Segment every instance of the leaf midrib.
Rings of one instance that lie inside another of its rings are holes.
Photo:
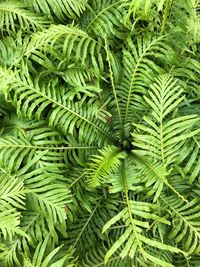
[[[0,5],[0,10],[7,12],[10,12],[22,17],[23,17],[27,20],[31,22],[39,27],[41,26],[40,23],[39,23],[32,18],[31,15],[34,15],[30,13],[30,16],[26,16],[23,12],[21,13],[19,8],[14,7],[16,8],[9,7],[11,8],[5,7],[1,7]],[[22,10],[27,12],[29,11],[26,10]],[[42,18],[41,16],[40,18]],[[34,14],[35,16],[35,13]]]
[[[200,241],[200,234],[187,220],[174,208],[172,208],[174,207],[169,204],[171,203],[169,203],[161,196],[159,197],[175,212],[188,226],[195,232],[199,239]]]
[[[96,19],[103,13],[107,10],[113,7],[121,2],[124,2],[121,0],[115,3],[110,5],[103,9],[97,14],[93,13],[95,14],[95,16],[87,26],[86,29],[87,30]]]
[[[163,38],[161,37],[160,37],[156,39],[147,46],[139,58],[133,72],[130,85],[129,87],[129,91],[128,94],[126,107],[125,114],[125,124],[127,123],[127,119],[129,107],[130,100],[132,92],[132,85],[133,87],[135,77],[138,70],[139,65],[143,58],[146,54],[147,52],[151,47],[152,46],[159,40]]]
[[[57,106],[61,107],[62,109],[66,110],[72,114],[78,117],[82,120],[86,122],[92,126],[92,127],[97,129],[97,130],[101,132],[106,136],[111,139],[112,137],[106,132],[98,126],[86,118],[72,110],[68,108],[62,104],[57,101],[56,101],[52,98],[44,94],[27,84],[23,82],[19,79],[16,78],[16,75],[13,79],[13,83],[15,79],[17,83],[22,85],[26,88],[30,89],[31,90],[37,94],[47,99],[51,102]],[[5,73],[4,74],[6,77]]]

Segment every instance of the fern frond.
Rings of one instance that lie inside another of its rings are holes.
[[[199,43],[200,41],[199,28],[200,30],[200,14],[195,14],[195,16],[194,17],[190,16],[192,17],[188,20],[188,29],[189,35],[191,38],[191,42],[194,44]]]
[[[138,0],[131,0],[133,1],[128,1],[123,4],[127,9],[127,13],[125,17],[125,25],[131,29],[129,30],[134,30],[135,24],[139,21],[148,21],[150,25],[148,25],[151,30],[154,30],[154,28],[160,28],[161,33],[163,33],[165,29],[165,27],[167,23],[167,19],[170,14],[172,3],[171,1],[165,0],[146,0],[142,1]],[[156,16],[156,23],[154,22],[155,18]]]
[[[10,192],[1,192],[2,198],[1,202],[8,201],[4,206],[10,208],[10,205],[17,207],[24,208],[23,203],[24,201],[26,204],[26,208],[37,212],[43,216],[50,219],[50,223],[51,221],[58,222],[62,223],[66,218],[66,213],[65,208],[71,201],[71,197],[70,192],[61,182],[63,179],[62,175],[55,173],[55,166],[53,170],[51,170],[48,168],[42,168],[31,170],[30,169],[31,166],[38,161],[38,156],[36,156],[22,168],[18,170],[15,174],[14,181],[10,182],[9,185]],[[24,182],[24,189],[21,193],[20,183],[17,188],[10,188],[13,184],[17,185],[18,177]],[[5,176],[11,178],[7,173],[3,177],[5,181]],[[24,199],[24,193],[26,193],[26,199]],[[6,186],[3,187],[6,189]],[[16,201],[16,203],[13,202]]]
[[[131,17],[135,18],[139,17],[139,19],[144,20],[148,20],[152,14],[152,9],[157,6],[157,10],[160,11],[164,8],[163,7],[165,0],[157,0],[159,1],[153,0],[144,0],[143,2],[139,0],[134,0],[130,1],[126,1],[128,2],[124,4],[126,6],[127,10],[127,14],[125,18],[125,22],[126,21]]]
[[[145,188],[149,188],[150,189],[147,193],[148,197],[154,195],[154,202],[157,200],[161,193],[163,189],[164,185],[169,188],[180,198],[184,201],[187,202],[187,201],[176,189],[176,188],[171,185],[167,179],[171,171],[167,171],[166,166],[159,162],[154,161],[150,160],[146,157],[142,157],[137,155],[133,153],[132,157],[133,159],[136,163],[135,172],[136,172],[143,178],[141,179],[145,184]]]
[[[144,180],[141,179],[141,177],[146,177],[146,175],[143,176],[142,171],[137,168],[136,165],[133,160],[130,159],[130,157],[126,159],[125,158],[126,170],[126,181],[127,179],[126,186],[125,186],[124,182],[121,176],[123,166],[119,166],[121,167],[113,174],[111,176],[109,180],[109,183],[112,185],[109,187],[109,191],[110,193],[125,192],[126,189],[134,191],[134,192],[147,191],[147,187],[146,189],[144,185]],[[148,176],[150,172],[148,169]]]
[[[153,257],[151,260],[145,259],[138,255],[138,261],[137,259],[135,260],[138,264],[138,267],[142,266],[143,267],[149,266],[153,267],[156,266],[171,267],[175,267],[172,262],[172,256],[173,254],[171,252],[163,250],[161,251],[160,249],[151,247],[148,247],[149,252]],[[177,255],[176,253],[175,255]]]
[[[176,64],[172,70],[170,70],[171,75],[178,78],[179,83],[181,86],[184,89],[188,96],[188,98],[193,98],[194,96],[199,94],[196,85],[199,81],[200,65],[198,61],[196,59],[192,58],[188,58],[186,62],[184,59],[184,56],[182,56],[181,62],[181,68],[179,64],[175,63]],[[183,111],[186,109],[186,105],[185,107],[182,107]],[[190,109],[190,113],[191,115],[191,111]]]
[[[199,31],[200,27],[200,14],[199,9],[200,11],[200,5],[199,1],[196,1],[191,0],[187,1],[183,1],[183,3],[181,3],[181,7],[183,7],[182,11],[185,21],[187,30],[187,34],[189,38],[189,41],[190,45],[194,45],[199,43],[200,39]],[[180,9],[180,3],[176,3],[175,8],[177,9],[175,10]]]
[[[200,106],[200,62],[199,35],[200,17],[200,0],[0,0],[0,267],[172,267],[199,267],[200,243],[200,184],[200,132],[199,128]]]
[[[159,210],[157,205],[150,203],[131,200],[129,198],[128,193],[125,162],[123,162],[122,174],[122,178],[124,182],[125,194],[125,201],[126,207],[121,210],[117,215],[107,222],[102,231],[104,232],[111,228],[112,225],[119,221],[122,221],[125,227],[125,230],[112,246],[107,253],[105,257],[105,262],[122,246],[123,248],[119,256],[123,258],[128,256],[134,259],[136,252],[140,252],[144,259],[147,259],[151,262],[157,262],[163,266],[168,263],[161,260],[145,250],[144,244],[148,244],[152,247],[176,253],[182,252],[179,249],[169,245],[167,245],[157,240],[146,237],[144,233],[144,229],[148,229],[149,225],[148,219],[165,224],[169,224],[171,223],[164,218],[155,213],[155,209],[159,214]]]
[[[149,223],[146,219],[150,219],[164,223],[169,224],[169,222],[160,217],[153,212],[152,214],[151,210],[157,209],[157,206],[149,203],[134,201],[129,200],[127,204],[129,207],[125,208],[109,221],[103,228],[103,232],[107,231],[110,227],[120,220],[122,220],[126,228],[124,232],[121,236],[112,246],[107,253],[105,257],[106,263],[108,260],[115,252],[119,247],[123,246],[123,249],[120,254],[120,257],[125,258],[123,257],[128,256],[134,258],[136,251],[140,251],[141,254],[152,262],[156,261],[156,257],[145,251],[144,243],[154,247],[155,247],[161,250],[165,250],[177,253],[181,252],[179,249],[155,240],[149,238],[144,236],[142,230],[149,227]],[[157,258],[157,263],[160,261],[164,267],[165,262]],[[142,220],[138,218],[144,218]]]
[[[115,172],[121,163],[121,160],[126,157],[126,153],[122,151],[118,148],[114,146],[108,146],[98,152],[101,154],[95,155],[91,158],[91,161],[87,169],[88,174],[88,178],[90,186],[95,187],[100,185],[103,183],[107,182],[112,173]]]
[[[29,132],[26,137],[22,136],[15,137],[10,135],[7,135],[1,138],[0,139],[0,162],[5,166],[9,166],[9,169],[14,171],[18,169],[22,164],[24,165],[34,157],[35,155],[40,154],[41,151],[48,151],[40,159],[40,164],[47,168],[48,164],[50,168],[53,162],[55,168],[64,166],[70,162],[77,163],[81,165],[86,161],[87,154],[95,153],[95,149],[99,149],[99,146],[95,146],[82,144],[77,143],[74,139],[69,137],[68,141],[56,138],[58,134],[49,128],[44,129],[42,128],[39,130],[33,130]]]
[[[22,251],[27,251],[27,254],[29,254],[28,249],[29,246],[33,247],[37,246],[39,242],[43,241],[48,235],[50,237],[49,238],[53,244],[57,244],[58,242],[58,234],[61,234],[61,231],[58,230],[58,225],[63,232],[66,231],[66,227],[63,223],[61,227],[61,225],[57,223],[56,224],[50,223],[49,219],[43,215],[35,211],[31,211],[27,210],[22,212],[21,226],[25,233],[29,236],[29,240],[17,238],[12,245],[12,247],[15,243],[19,243],[16,247],[16,253],[19,257]],[[10,248],[8,248],[9,252]],[[40,227],[37,226],[39,225]]]
[[[65,161],[62,155],[63,154],[58,154],[58,152],[54,151],[49,151],[48,147],[47,146],[45,151],[45,146],[37,146],[32,145],[26,138],[19,137],[21,138],[16,138],[8,136],[5,137],[0,139],[0,163],[1,167],[6,169],[10,171],[11,172],[15,172],[21,168],[29,165],[29,169],[31,166],[36,164],[36,161],[34,159],[35,156],[37,156],[37,160],[43,162],[43,166],[48,165],[48,161],[51,161],[55,163],[54,167],[59,166],[59,162]]]
[[[20,239],[17,239],[17,241],[10,242],[6,242],[6,244],[1,242],[0,247],[0,262],[3,267],[8,267],[13,266],[13,263],[18,267],[20,266],[20,264],[19,260],[17,256],[17,251],[19,245],[20,247]]]
[[[20,30],[18,33],[17,31],[15,38],[9,36],[0,40],[0,64],[1,66],[5,66],[12,67],[14,64],[14,66],[22,60],[24,50],[26,42],[28,41],[28,38],[22,38],[22,33]]]
[[[137,44],[134,44],[130,37],[127,41],[127,45],[128,49],[124,49],[123,54],[123,62],[124,68],[123,77],[121,82],[117,87],[120,98],[120,106],[124,124],[133,122],[133,118],[132,113],[137,114],[137,110],[144,110],[145,106],[144,102],[141,97],[141,94],[146,94],[146,91],[150,83],[152,83],[154,77],[162,72],[157,62],[157,59],[165,60],[163,58],[167,57],[168,45],[166,44],[163,36],[154,37],[147,35],[142,36],[137,39]]]
[[[0,139],[0,161],[3,166],[7,166],[8,167],[10,171],[14,171],[18,170],[22,163],[24,159],[24,158],[31,150],[29,146],[29,142],[25,139],[23,140],[19,140],[16,138],[11,137],[8,137]],[[8,145],[9,143],[10,145],[10,146]]]
[[[4,127],[3,135],[0,139],[0,159],[5,167],[10,164],[10,170],[18,169],[20,165],[24,166],[27,162],[31,161],[34,156],[46,150],[46,152],[40,159],[40,163],[44,166],[49,165],[51,168],[51,164],[54,163],[54,167],[61,167],[65,166],[66,159],[65,155],[65,151],[69,150],[71,146],[72,150],[77,148],[77,146],[72,148],[72,145],[67,145],[67,142],[60,136],[58,132],[54,130],[47,126],[46,122],[42,121],[39,122],[27,120],[20,120],[14,116],[5,117],[5,118],[1,125]],[[17,165],[12,163],[16,161]]]
[[[119,38],[123,38],[123,28],[124,28],[122,23],[123,19],[124,8],[121,5],[122,1],[120,0],[119,1],[107,0],[100,1],[94,0],[96,1],[89,1],[87,5],[87,9],[85,13],[84,14],[83,26],[85,30],[85,31],[97,37],[108,36],[106,37],[111,38],[115,36]]]
[[[182,200],[178,199],[174,196],[168,197],[161,196],[163,203],[166,207],[166,208],[170,210],[173,222],[173,227],[169,236],[169,237],[175,239],[176,244],[181,243],[186,251],[190,254],[194,253],[194,252],[198,254],[200,250],[200,243],[199,241],[200,237],[200,233],[199,224],[198,222],[200,214],[199,201],[196,199],[194,199],[187,204],[185,204]]]
[[[40,119],[51,107],[51,111],[48,117],[49,125],[57,128],[61,132],[66,135],[70,133],[74,134],[76,129],[78,130],[79,140],[87,140],[92,143],[95,137],[94,132],[98,132],[102,134],[102,138],[101,141],[111,137],[109,133],[109,126],[100,119],[105,116],[103,112],[98,112],[98,103],[95,99],[91,99],[87,102],[82,100],[75,102],[68,100],[64,88],[59,91],[57,89],[57,83],[51,82],[48,84],[39,84],[39,80],[32,81],[32,80],[28,72],[23,73],[9,72],[3,70],[1,71],[2,83],[2,89],[9,85],[9,97],[11,97],[17,108],[19,114],[23,114],[30,118],[34,117]],[[5,78],[9,75],[9,79]]]
[[[100,52],[102,47],[101,43],[96,41],[85,32],[80,30],[76,27],[69,27],[62,25],[52,25],[47,29],[36,33],[31,36],[31,40],[26,50],[26,55],[29,56],[33,55],[37,57],[43,58],[44,54],[48,53],[54,57],[60,59],[62,64],[62,61],[71,63],[72,61],[81,65],[86,66],[91,65],[94,69],[96,73],[100,73],[103,69],[103,61],[102,56]]]
[[[104,267],[102,266],[110,267],[114,267],[118,266],[123,267],[128,267],[132,266],[137,267],[154,267],[156,263],[160,265],[157,266],[170,267],[174,267],[174,265],[170,264],[171,258],[169,252],[163,251],[158,250],[157,255],[157,257],[153,263],[148,260],[141,257],[141,255],[137,254],[137,258],[136,256],[134,260],[128,257],[123,258],[123,259],[115,253],[108,261],[105,265],[104,256],[106,254],[107,248],[103,243],[103,245],[90,251],[89,252],[86,256],[86,257],[81,263],[78,267]],[[152,250],[151,253],[156,254],[155,248],[153,252]],[[161,260],[166,260],[164,261]]]
[[[85,68],[81,66],[71,65],[71,66],[66,69],[66,67],[62,76],[65,81],[72,86],[77,88],[80,90],[85,90],[82,87],[86,86],[88,83],[91,84],[91,82],[95,82],[95,84],[98,84],[99,80],[99,77],[97,73],[96,73],[91,69]],[[98,86],[97,85],[95,89],[94,87],[89,88],[87,88],[91,90],[87,90],[85,93],[91,96],[94,93],[98,92],[97,91]],[[92,94],[92,88],[94,91]],[[101,89],[99,89],[98,94],[100,90]]]
[[[13,241],[12,240],[14,236],[15,235],[19,235],[28,237],[24,233],[19,226],[20,224],[20,213],[15,210],[17,209],[5,209],[2,205],[0,208],[0,236],[5,239]]]
[[[67,262],[67,260],[69,265],[70,264],[68,260],[70,259],[71,257],[71,251],[68,251],[68,252],[65,256],[57,258],[57,254],[58,254],[62,247],[62,245],[55,248],[50,251],[49,252],[48,245],[49,238],[47,236],[44,241],[39,243],[35,250],[35,252],[31,260],[30,258],[29,258],[25,255],[23,255],[24,257],[23,261],[24,259],[23,266],[25,267],[25,266],[29,267],[36,266],[47,267],[45,266],[58,267],[62,267],[66,266]],[[71,262],[75,263],[74,260],[71,260]],[[70,265],[67,266],[74,266],[74,264]],[[48,250],[48,254],[47,252]]]
[[[1,29],[5,30],[9,33],[14,32],[15,34],[17,30],[19,30],[31,32],[31,30],[35,31],[39,29],[41,29],[45,27],[49,24],[49,22],[46,18],[35,13],[27,9],[27,5],[16,1],[1,1],[0,4],[0,25]]]
[[[117,89],[115,84],[118,82],[119,82],[121,73],[120,74],[121,69],[118,63],[117,58],[114,54],[112,54],[109,48],[109,46],[107,38],[105,36],[105,50],[106,52],[109,69],[109,73],[112,86],[112,92],[114,100],[114,102],[112,110],[112,114],[114,119],[114,124],[115,122],[116,126],[114,125],[115,128],[119,127],[121,131],[122,125],[122,117],[119,102],[119,97],[117,94]]]
[[[29,3],[34,9],[36,11],[44,14],[53,19],[53,15],[55,15],[59,20],[63,22],[67,20],[67,18],[77,19],[85,9],[86,3],[87,5],[87,0],[74,0],[68,1],[62,2],[64,1],[44,0],[28,0]]]
[[[0,115],[1,121],[7,116],[8,112],[8,111],[12,111],[10,110],[10,106],[5,100],[5,98],[2,92],[0,92],[0,100],[1,104],[0,109]],[[2,125],[0,129],[0,131],[2,131],[3,125]]]
[[[192,127],[199,121],[199,118],[195,115],[182,116],[170,119],[169,115],[170,115],[184,99],[184,95],[182,96],[182,91],[176,83],[171,77],[167,76],[162,76],[157,79],[155,84],[151,85],[151,89],[149,92],[149,97],[145,96],[144,97],[147,103],[152,110],[151,116],[144,116],[144,124],[134,124],[138,130],[142,131],[142,133],[135,133],[132,135],[134,139],[133,145],[137,147],[136,153],[139,153],[147,155],[157,160],[162,160],[163,164],[169,165],[175,160],[179,153],[179,151],[183,146],[186,140],[199,132],[199,129],[192,131]]]
[[[192,184],[197,178],[199,181],[200,169],[200,144],[198,136],[194,136],[192,140],[189,139],[188,141],[180,152],[179,155],[176,160],[176,163],[182,167],[181,170],[184,175],[188,175],[189,180],[189,184]]]
[[[0,205],[6,207],[7,209],[14,208],[24,209],[25,203],[24,204],[25,195],[23,183],[20,179],[16,178],[14,178],[10,175],[6,173],[2,173],[0,177]],[[0,168],[0,173],[2,170],[0,166]]]
[[[60,183],[59,184],[59,179],[63,179],[58,174],[49,172],[44,169],[37,169],[25,174],[22,176],[24,181],[25,186],[27,193],[27,205],[30,210],[36,210],[40,214],[41,214],[52,221],[57,222],[58,220],[61,224],[66,218],[65,205],[66,207],[70,201],[71,203],[71,198],[69,190]]]
[[[93,200],[97,203],[91,207],[91,211],[90,213],[83,211],[79,212],[78,216],[75,220],[73,225],[68,225],[67,229],[69,230],[70,234],[69,233],[67,244],[76,248],[80,256],[84,258],[86,252],[92,248],[98,243],[105,239],[105,235],[101,234],[101,230],[106,222],[116,214],[114,205],[114,201],[111,197],[109,200],[104,200],[99,198],[99,200]],[[92,232],[96,234],[91,237]],[[110,210],[107,210],[108,205],[110,208]],[[113,204],[113,210],[112,206]]]
[[[58,240],[58,234],[56,233],[55,226],[51,224],[41,215],[35,212],[31,211],[23,211],[21,221],[21,227],[26,234],[28,235],[29,239],[19,237],[14,239],[10,242],[6,242],[4,245],[0,244],[0,261],[1,265],[6,267],[14,266],[20,267],[22,266],[20,262],[22,254],[26,255],[26,257],[31,258],[31,253],[30,248],[36,248],[38,244],[43,242],[48,235],[50,241],[51,239],[52,244],[57,244]]]
[[[90,213],[92,213],[93,209],[93,205],[95,202],[97,198],[96,194],[94,194],[93,190],[89,187],[85,181],[87,176],[87,171],[86,173],[85,168],[75,167],[76,168],[69,169],[69,170],[66,174],[66,181],[67,187],[71,192],[73,196],[73,199],[72,208],[69,202],[69,211],[71,208],[74,212],[74,208],[76,211],[80,211],[80,210],[84,211],[83,214],[85,214],[85,210],[86,211]],[[77,217],[73,211],[72,216],[72,217],[69,218],[73,220],[74,215],[76,220]],[[89,197],[85,198],[85,196],[86,195]],[[70,212],[69,215],[70,216]]]
[[[109,259],[106,265],[105,264],[104,257],[107,251],[107,247],[103,244],[103,245],[97,247],[99,248],[94,248],[86,254],[86,255],[85,259],[82,260],[80,264],[78,264],[78,267],[98,267],[96,266],[103,267],[103,266],[110,267],[114,267],[118,266],[123,267],[127,267],[132,266],[132,265],[134,262],[135,261],[129,258],[125,258],[123,259],[116,255]]]

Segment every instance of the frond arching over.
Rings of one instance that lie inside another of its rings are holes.
[[[149,93],[150,97],[144,96],[148,106],[150,107],[150,115],[144,116],[144,124],[135,124],[136,128],[142,132],[142,134],[136,132],[132,135],[134,139],[133,145],[139,148],[138,149],[137,153],[142,153],[148,155],[157,160],[161,159],[164,163],[168,165],[174,161],[180,152],[179,152],[182,147],[187,139],[193,136],[199,132],[199,130],[193,130],[194,125],[200,120],[196,115],[191,115],[175,117],[170,119],[170,115],[184,99],[184,95],[182,95],[182,90],[171,77],[167,76],[162,76],[156,80],[156,83],[152,84]]]
[[[17,30],[28,31],[30,32],[31,30],[35,31],[49,25],[49,21],[45,17],[35,13],[27,9],[28,5],[19,1],[1,1],[0,4],[0,25],[1,29],[6,31],[9,33],[16,32]],[[14,23],[17,19],[18,23]]]
[[[200,178],[200,132],[199,128],[200,108],[200,51],[199,46],[200,0],[0,0],[0,267],[100,267],[198,267],[200,260],[199,232]]]

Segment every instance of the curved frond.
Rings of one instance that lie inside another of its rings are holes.
[[[22,38],[22,33],[20,30],[18,33],[17,31],[15,38],[9,36],[0,40],[0,65],[3,66],[10,66],[8,67],[15,65],[21,61],[23,56],[24,48],[25,45],[28,40],[28,38]]]
[[[94,204],[91,209],[93,210],[89,213],[84,210],[78,213],[78,217],[75,220],[73,225],[69,224],[67,228],[69,232],[68,241],[67,240],[68,245],[73,246],[78,252],[82,259],[87,251],[93,248],[98,243],[106,239],[105,236],[100,232],[106,222],[116,214],[114,205],[114,201],[111,197],[109,200],[98,200],[102,204],[97,203],[94,207]],[[110,210],[106,210],[108,206],[111,206]],[[91,232],[96,233],[91,237]],[[102,209],[101,204],[103,207]]]
[[[111,0],[105,0],[101,1],[95,0],[96,1],[91,0],[93,1],[88,1],[87,8],[86,12],[84,14],[82,23],[85,30],[87,32],[97,37],[107,36],[107,37],[111,38],[115,36],[119,38],[123,38],[123,28],[124,28],[122,23],[123,19],[124,8],[121,6],[122,0],[115,1]]]
[[[49,125],[56,128],[57,130],[66,135],[69,134],[75,134],[76,129],[77,130],[80,141],[87,140],[91,143],[95,138],[95,131],[102,135],[102,139],[99,139],[99,143],[103,140],[111,138],[109,132],[110,126],[100,119],[105,116],[104,111],[98,111],[98,101],[95,99],[90,99],[87,101],[81,100],[76,102],[68,100],[66,90],[61,87],[59,91],[57,90],[58,86],[57,82],[53,81],[47,84],[44,83],[40,84],[38,80],[32,81],[32,80],[28,72],[23,73],[13,72],[8,72],[3,70],[1,71],[2,83],[2,88],[9,86],[9,97],[11,97],[16,106],[19,113],[25,115],[29,118],[35,118],[39,119],[47,113],[50,108],[48,116]],[[5,78],[9,75],[9,79]]]
[[[169,236],[169,237],[174,239],[177,244],[181,242],[183,246],[188,253],[189,254],[195,253],[198,254],[200,250],[200,240],[199,242],[200,236],[199,221],[200,213],[199,202],[196,198],[186,204],[181,200],[173,196],[170,197],[161,197],[163,203],[166,207],[166,208],[170,210],[172,218],[173,218],[173,227]]]
[[[197,178],[199,181],[200,169],[200,143],[198,135],[197,135],[191,140],[189,139],[187,143],[184,146],[181,151],[180,151],[175,163],[181,166],[181,171],[183,175],[188,175],[189,177],[189,184],[192,184]]]
[[[41,29],[48,25],[50,23],[49,22],[45,17],[30,11],[31,10],[25,9],[27,8],[27,4],[20,3],[19,1],[1,1],[0,4],[0,28],[6,30],[8,33],[12,32],[16,33],[17,30],[27,31],[30,32],[31,30],[36,31],[37,29]]]
[[[103,266],[110,267],[114,267],[118,266],[123,267],[131,267],[134,262],[135,261],[129,258],[125,258],[123,259],[118,256],[114,254],[113,257],[108,260],[107,264],[105,264],[104,258],[107,251],[107,247],[103,244],[104,245],[97,247],[99,248],[94,248],[86,254],[86,258],[84,260],[83,259],[79,265],[78,263],[78,267],[105,267]]]
[[[33,7],[36,11],[44,14],[51,18],[54,17],[51,15],[55,15],[60,21],[66,21],[67,19],[68,18],[77,19],[85,9],[86,3],[87,5],[87,0],[72,0],[64,1],[46,0],[28,0],[28,3]],[[24,2],[27,2],[27,0],[24,0]]]
[[[171,164],[175,160],[178,155],[180,150],[183,146],[186,140],[199,132],[199,130],[193,130],[192,128],[200,119],[195,115],[182,116],[173,118],[170,115],[184,99],[184,95],[182,95],[182,91],[176,83],[171,77],[167,76],[162,76],[158,78],[154,84],[150,86],[149,97],[145,96],[144,97],[148,105],[151,109],[151,112],[149,116],[144,116],[144,124],[134,124],[138,130],[143,133],[133,133],[132,135],[134,139],[133,145],[137,147],[136,153],[144,154],[162,162],[167,165]]]
[[[126,166],[124,161],[123,163],[122,174],[122,178],[124,182],[125,188],[125,203],[126,207],[121,210],[120,212],[104,225],[102,232],[109,230],[116,222],[122,221],[124,226],[124,230],[120,237],[116,241],[109,250],[105,256],[105,262],[107,262],[112,255],[122,246],[123,248],[119,256],[123,258],[128,256],[134,259],[136,252],[140,252],[144,259],[148,259],[150,262],[154,262],[158,263],[162,266],[167,266],[167,263],[163,261],[156,257],[146,250],[144,244],[148,244],[152,247],[176,253],[182,252],[177,248],[163,243],[158,240],[148,238],[148,236],[145,236],[144,230],[149,228],[149,219],[164,224],[170,224],[170,222],[164,218],[159,216],[159,207],[152,203],[130,200],[128,194],[127,182],[126,173]],[[155,213],[157,209],[158,214]]]
[[[134,191],[134,192],[147,191],[147,188],[144,188],[148,186],[146,182],[145,187],[144,185],[145,181],[144,179],[140,179],[147,176],[146,174],[150,175],[150,171],[148,169],[147,173],[143,174],[141,170],[138,169],[134,161],[130,159],[130,157],[126,159],[125,158],[126,170],[126,184],[124,184],[124,182],[122,178],[122,170],[123,166],[121,165],[115,173],[110,176],[109,183],[111,184],[109,188],[109,192],[111,193],[124,192],[128,189]],[[163,173],[164,176],[167,175],[163,167],[164,172]],[[148,194],[150,195],[150,191]],[[157,189],[158,191],[158,186]]]
[[[134,258],[137,251],[140,251],[144,258],[146,258],[151,262],[156,262],[162,264],[162,266],[166,266],[167,263],[152,255],[149,252],[145,251],[145,243],[153,247],[157,248],[161,250],[165,250],[177,253],[181,252],[179,249],[169,245],[163,244],[162,242],[145,237],[143,230],[144,229],[149,227],[149,224],[147,218],[155,221],[159,221],[163,223],[169,224],[169,222],[160,217],[153,212],[153,215],[151,211],[153,209],[158,209],[158,206],[148,203],[128,200],[127,206],[129,207],[125,208],[109,221],[107,223],[103,228],[103,232],[107,231],[110,227],[120,220],[122,220],[125,225],[125,229],[124,232],[116,242],[112,246],[107,253],[105,257],[105,262],[108,262],[109,258],[114,254],[117,249],[123,246],[123,248],[119,256],[123,258],[127,256]],[[142,220],[138,218],[144,218]]]
[[[21,209],[25,209],[25,202],[24,204],[25,197],[25,193],[24,189],[23,182],[18,178],[13,177],[7,173],[3,172],[0,177],[0,206],[5,207],[8,209],[17,208]],[[0,166],[0,174],[3,170]]]
[[[60,64],[64,62],[69,62],[69,66],[72,60],[74,64],[75,63],[85,66],[92,66],[97,74],[98,73],[103,70],[103,64],[102,53],[100,53],[102,48],[102,44],[96,41],[85,32],[80,30],[76,27],[70,26],[70,27],[63,25],[51,25],[49,28],[42,31],[36,33],[31,36],[31,40],[25,52],[26,56],[34,55],[36,57],[43,58],[43,54],[44,55],[48,53],[61,61]]]
[[[167,179],[171,171],[167,171],[166,166],[159,162],[154,161],[150,160],[146,157],[142,157],[137,155],[133,153],[132,158],[135,160],[136,164],[135,171],[136,173],[137,171],[138,177],[142,177],[142,182],[145,183],[145,188],[149,188],[150,189],[147,193],[148,197],[154,195],[154,202],[157,200],[161,193],[163,189],[164,185],[172,190],[178,197],[187,202],[185,198],[176,190],[176,188],[171,185]]]
[[[55,248],[52,248],[52,250],[49,250],[48,245],[48,240],[49,240],[48,236],[47,236],[44,241],[41,241],[36,248],[33,256],[32,259],[28,258],[25,254],[24,256],[23,254],[24,258],[23,266],[32,267],[32,266],[39,267],[48,267],[46,266],[53,267],[63,267],[67,265],[65,264],[71,264],[67,266],[69,266],[73,267],[75,263],[75,262],[72,257],[72,251],[69,251],[60,257],[57,257],[62,247],[62,245]]]
[[[15,234],[24,236],[25,234],[21,229],[19,226],[20,224],[20,213],[18,212],[14,209],[6,209],[2,207],[0,207],[0,236],[5,239],[13,241],[12,240]]]
[[[55,173],[51,173],[44,169],[37,169],[23,175],[23,178],[27,194],[27,205],[29,208],[29,210],[36,210],[37,212],[50,219],[50,221],[54,221],[54,223],[58,221],[61,223],[66,219],[66,214],[65,207],[71,202],[71,198],[70,191],[64,185],[58,181],[62,179],[62,176]]]
[[[136,44],[128,37],[127,44],[128,49],[124,49],[123,54],[123,63],[124,67],[123,76],[121,83],[117,86],[118,93],[120,97],[120,107],[123,119],[124,124],[133,122],[133,118],[132,113],[137,114],[138,111],[144,110],[145,106],[144,102],[141,97],[141,94],[146,94],[147,89],[149,85],[153,80],[155,76],[162,72],[160,68],[157,61],[158,59],[163,60],[167,57],[168,47],[163,36],[154,37],[147,35],[142,36],[144,37],[139,37]]]
[[[88,167],[87,169],[88,177],[89,182],[90,186],[95,187],[100,185],[103,183],[107,182],[112,173],[115,172],[121,163],[121,160],[126,157],[126,153],[122,151],[118,148],[114,146],[108,146],[101,150],[99,150],[99,154],[92,157]]]

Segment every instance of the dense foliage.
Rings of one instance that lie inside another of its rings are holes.
[[[10,0],[0,0],[0,203],[0,266],[49,267],[93,267],[97,266],[116,267],[189,267],[200,266],[200,131],[199,127],[200,69],[200,0]]]

